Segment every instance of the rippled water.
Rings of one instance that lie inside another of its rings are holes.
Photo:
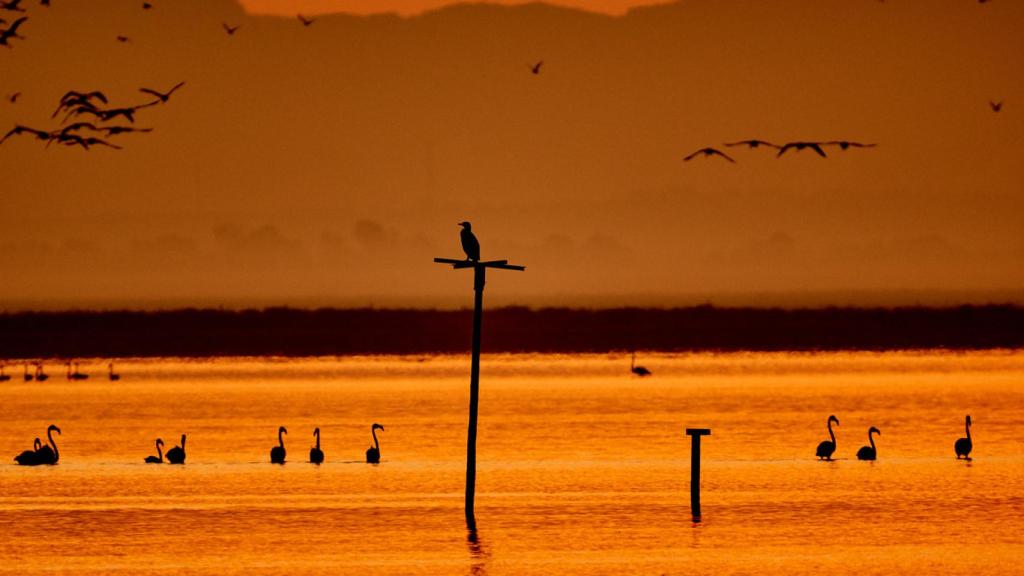
[[[628,374],[628,356],[485,356],[480,413],[477,534],[466,533],[462,509],[468,380],[467,357],[161,360],[120,363],[121,382],[108,382],[98,361],[82,363],[95,374],[89,381],[8,382],[0,385],[0,573],[319,574],[818,574],[824,571],[843,574],[1005,574],[1017,572],[1024,547],[1024,353],[931,353],[655,355],[642,358],[655,376],[641,380]],[[689,440],[683,433],[687,425],[712,428],[703,445],[703,523],[694,526],[689,514]],[[59,466],[21,469],[11,460],[51,423],[61,426]],[[159,435],[172,447],[187,432],[187,466],[143,465]],[[813,455],[830,413],[839,416],[837,462],[817,462]],[[974,461],[955,461],[952,447],[969,412],[974,419]],[[854,456],[872,425],[880,428],[877,463],[858,462]],[[380,466],[362,464],[373,421],[383,424]],[[287,426],[288,464],[268,464],[278,425]],[[315,427],[321,427],[327,462],[319,467],[305,463]]]

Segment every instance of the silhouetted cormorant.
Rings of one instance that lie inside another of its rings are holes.
[[[971,416],[967,414],[965,423],[966,437],[956,440],[954,448],[958,459],[972,460],[969,455],[973,447],[970,430],[971,424]]]
[[[147,456],[145,459],[145,463],[163,463],[163,457],[162,448],[164,444],[163,440],[159,438],[155,441],[156,448],[159,456]]]
[[[877,452],[873,438],[873,434],[877,434],[880,435],[880,430],[873,426],[868,429],[870,446],[864,446],[859,449],[857,453],[857,458],[860,460],[876,460],[877,456]]]
[[[735,163],[735,160],[726,154],[714,148],[707,147],[696,151],[684,158],[684,161],[689,161],[698,156],[702,155],[706,157],[718,155],[731,162]]]
[[[324,461],[324,455],[320,447],[320,430],[317,426],[313,433],[316,439],[316,446],[310,449],[309,459],[311,463],[320,464]]]
[[[833,421],[838,426],[839,422],[836,416],[830,414],[828,421],[828,430],[831,440],[822,441],[818,446],[816,450],[816,456],[820,459],[831,460],[832,455],[836,449],[836,441],[832,426]]]
[[[186,439],[186,435],[182,433],[180,446],[176,446],[170,450],[164,455],[169,464],[184,464],[186,457],[185,447]]]
[[[277,464],[285,464],[286,452],[283,442],[283,434],[287,433],[286,427],[282,426],[279,429],[279,445],[272,448],[270,455],[271,462]]]
[[[377,429],[384,430],[383,426],[377,423],[374,423],[371,428],[371,433],[375,444],[366,450],[366,462],[375,464],[380,462],[379,440],[377,439],[376,432]]]
[[[463,228],[460,233],[461,243],[468,260],[475,261],[480,261],[480,246],[479,242],[471,230],[471,225],[467,220],[458,224]]]

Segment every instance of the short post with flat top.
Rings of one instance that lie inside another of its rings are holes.
[[[474,306],[471,366],[470,396],[465,497],[465,514],[468,528],[475,531],[474,501],[475,497],[476,446],[479,391],[479,379],[483,293],[486,269],[491,268],[518,271],[525,271],[525,266],[509,265],[507,260],[483,261],[464,259],[434,258],[434,263],[451,264],[454,269],[472,268],[474,272],[474,289],[475,293]]]
[[[691,459],[691,479],[690,483],[691,509],[693,520],[695,522],[701,522],[700,489],[700,463],[701,455],[700,451],[701,443],[701,436],[710,435],[711,429],[693,428],[686,428],[686,434],[692,438]]]

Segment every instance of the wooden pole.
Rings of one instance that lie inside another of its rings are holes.
[[[701,443],[701,436],[712,434],[710,429],[698,429],[688,428],[685,433],[691,437],[691,476],[690,485],[691,511],[694,522],[701,522],[700,490],[700,463],[701,455],[700,451]]]
[[[476,453],[477,427],[479,395],[479,377],[481,342],[482,314],[486,267],[478,265],[474,267],[474,289],[475,293],[473,325],[471,368],[470,397],[467,450],[465,498],[465,514],[467,525],[471,530],[475,529],[475,516],[474,511],[475,491]]]

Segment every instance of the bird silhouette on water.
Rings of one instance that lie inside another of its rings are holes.
[[[969,455],[973,448],[973,446],[970,429],[972,423],[970,415],[966,415],[965,424],[966,437],[960,438],[955,442],[954,447],[957,459],[964,459],[970,461],[971,459]]]
[[[285,426],[280,426],[278,431],[279,445],[272,448],[270,454],[271,462],[277,464],[285,464],[286,452],[283,442],[283,434],[287,433]]]
[[[706,147],[696,151],[685,157],[683,160],[687,162],[699,156],[703,155],[704,157],[719,156],[733,163],[736,161],[733,158],[717,149],[710,147]]]
[[[472,231],[470,222],[464,221],[459,224],[462,228],[460,236],[462,247],[468,260],[473,261],[480,261],[480,244],[476,237]]]
[[[10,375],[5,373],[4,371],[5,367],[4,365],[0,364],[0,381],[8,381],[12,378],[11,377]]]
[[[114,372],[113,364],[112,362],[108,364],[108,377],[110,381],[120,381],[120,374]]]
[[[24,367],[24,371],[23,380],[27,382],[33,380],[34,378],[34,374],[30,373],[29,370],[29,364],[25,362]]]
[[[836,439],[832,427],[833,421],[838,426],[839,422],[836,416],[830,415],[827,423],[830,440],[823,441],[817,446],[816,455],[819,459],[830,460],[832,455],[836,449]]]
[[[324,454],[321,449],[320,432],[319,426],[312,432],[316,439],[316,446],[310,449],[309,460],[311,463],[320,464],[324,461]]]
[[[21,466],[52,465],[56,464],[59,460],[59,451],[55,442],[52,436],[53,431],[61,434],[60,428],[51,424],[47,430],[47,434],[48,444],[42,445],[37,437],[34,444],[34,450],[30,451],[25,451],[15,457],[15,461]]]
[[[149,463],[153,464],[158,463],[163,463],[163,457],[162,448],[164,445],[163,439],[157,438],[155,444],[158,455],[154,456],[150,455],[145,458],[145,463]]]
[[[637,376],[644,377],[652,375],[652,372],[643,366],[638,366],[635,364],[636,354],[634,350],[631,357],[631,362],[630,371]]]
[[[873,461],[877,459],[877,450],[873,438],[873,434],[877,434],[880,435],[880,430],[872,425],[868,430],[870,446],[864,446],[859,449],[857,453],[858,460]]]
[[[379,441],[376,434],[376,429],[384,430],[384,426],[377,423],[374,423],[371,428],[371,432],[374,442],[374,446],[369,447],[366,451],[366,462],[369,463],[376,464],[380,462],[380,456]]]
[[[180,446],[176,446],[170,450],[164,455],[168,463],[182,465],[185,463],[186,455],[185,449],[186,435],[182,433],[180,441]]]

